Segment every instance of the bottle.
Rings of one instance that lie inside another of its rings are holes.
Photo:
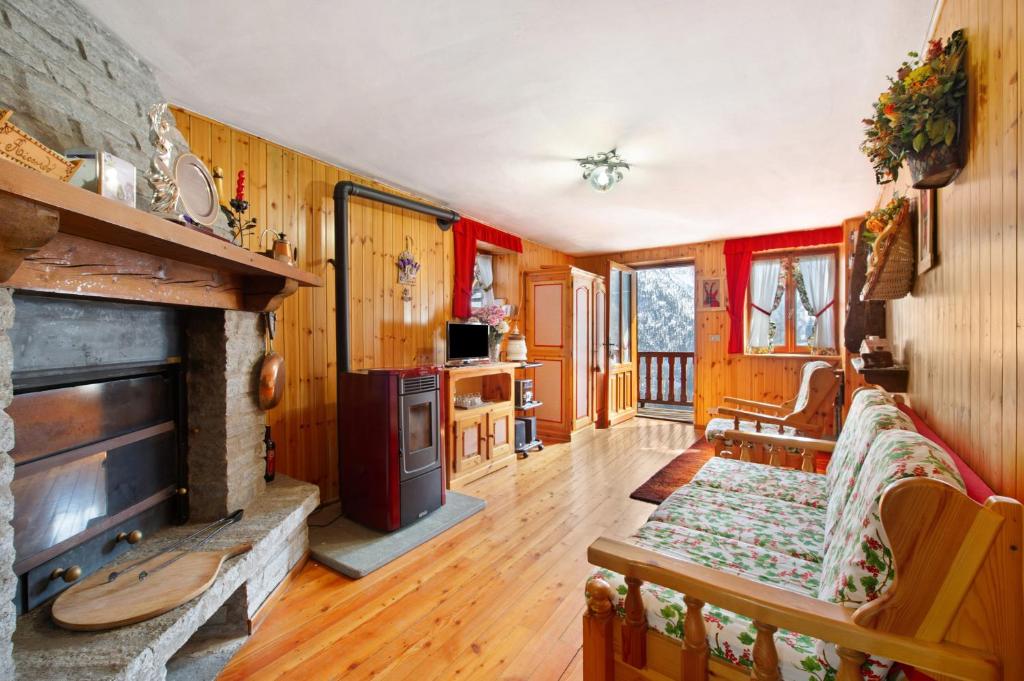
[[[268,483],[274,481],[276,470],[276,445],[271,436],[271,428],[268,424],[265,428],[265,435],[264,440],[266,456],[265,454],[266,465],[264,478]]]

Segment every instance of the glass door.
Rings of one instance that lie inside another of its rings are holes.
[[[607,350],[607,397],[606,401],[607,419],[610,426],[636,416],[637,372],[636,323],[637,275],[635,270],[622,264],[610,261],[608,273],[608,311],[606,320],[608,337]]]

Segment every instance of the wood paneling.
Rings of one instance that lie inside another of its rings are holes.
[[[945,0],[936,25],[936,35],[946,37],[956,28],[964,28],[968,41],[967,165],[960,176],[951,186],[938,190],[938,265],[918,278],[912,295],[889,305],[890,333],[896,350],[910,367],[909,395],[913,405],[933,428],[1000,494],[1024,498],[1024,457],[1019,442],[1024,430],[1024,412],[1019,405],[1019,388],[1023,378],[1024,280],[1019,275],[1024,254],[1024,198],[1021,194],[1020,171],[1024,158],[1020,128],[1021,110],[1019,76],[1024,60],[1021,38],[1022,7],[1019,0]],[[881,200],[888,200],[891,191],[885,191]]]
[[[808,357],[759,357],[728,353],[729,318],[725,311],[715,312],[698,311],[696,315],[694,405],[695,425],[705,426],[710,417],[708,411],[721,405],[723,397],[727,395],[760,401],[779,402],[793,397],[799,385],[800,369]],[[725,277],[725,261],[722,241],[707,242],[579,257],[576,266],[598,273],[606,272],[608,260],[634,266],[686,261],[694,263],[696,277]]]
[[[298,249],[298,267],[321,277],[326,285],[319,289],[302,289],[286,301],[279,311],[277,348],[288,362],[286,393],[280,405],[268,414],[278,452],[278,471],[319,485],[324,502],[338,498],[338,480],[335,406],[336,398],[334,268],[326,262],[334,253],[334,217],[333,188],[338,181],[349,180],[408,196],[387,186],[177,107],[174,112],[179,129],[206,166],[224,168],[224,192],[233,194],[236,172],[245,169],[251,216],[257,217],[259,228],[283,231]],[[350,200],[350,267],[351,353],[353,369],[444,361],[444,324],[450,318],[453,277],[453,233],[439,231],[433,218],[360,199]],[[502,258],[507,302],[518,304],[521,297],[521,271],[545,265],[572,263],[570,256],[525,240],[523,254]],[[403,301],[394,260],[408,245],[422,265],[410,302]],[[251,250],[259,250],[258,233],[247,236],[245,245]]]

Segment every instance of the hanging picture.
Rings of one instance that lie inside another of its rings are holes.
[[[726,309],[725,300],[724,281],[722,277],[700,277],[697,281],[697,311],[722,311]]]
[[[936,204],[937,190],[933,189],[924,189],[918,191],[917,208],[917,274],[921,274],[931,269],[936,264],[936,222],[937,208]]]

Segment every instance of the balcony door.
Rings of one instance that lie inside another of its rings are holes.
[[[637,322],[636,310],[637,304],[637,274],[635,270],[622,264],[610,261],[608,270],[607,341],[606,420],[607,425],[614,425],[635,416],[637,412],[637,348],[636,344]]]

